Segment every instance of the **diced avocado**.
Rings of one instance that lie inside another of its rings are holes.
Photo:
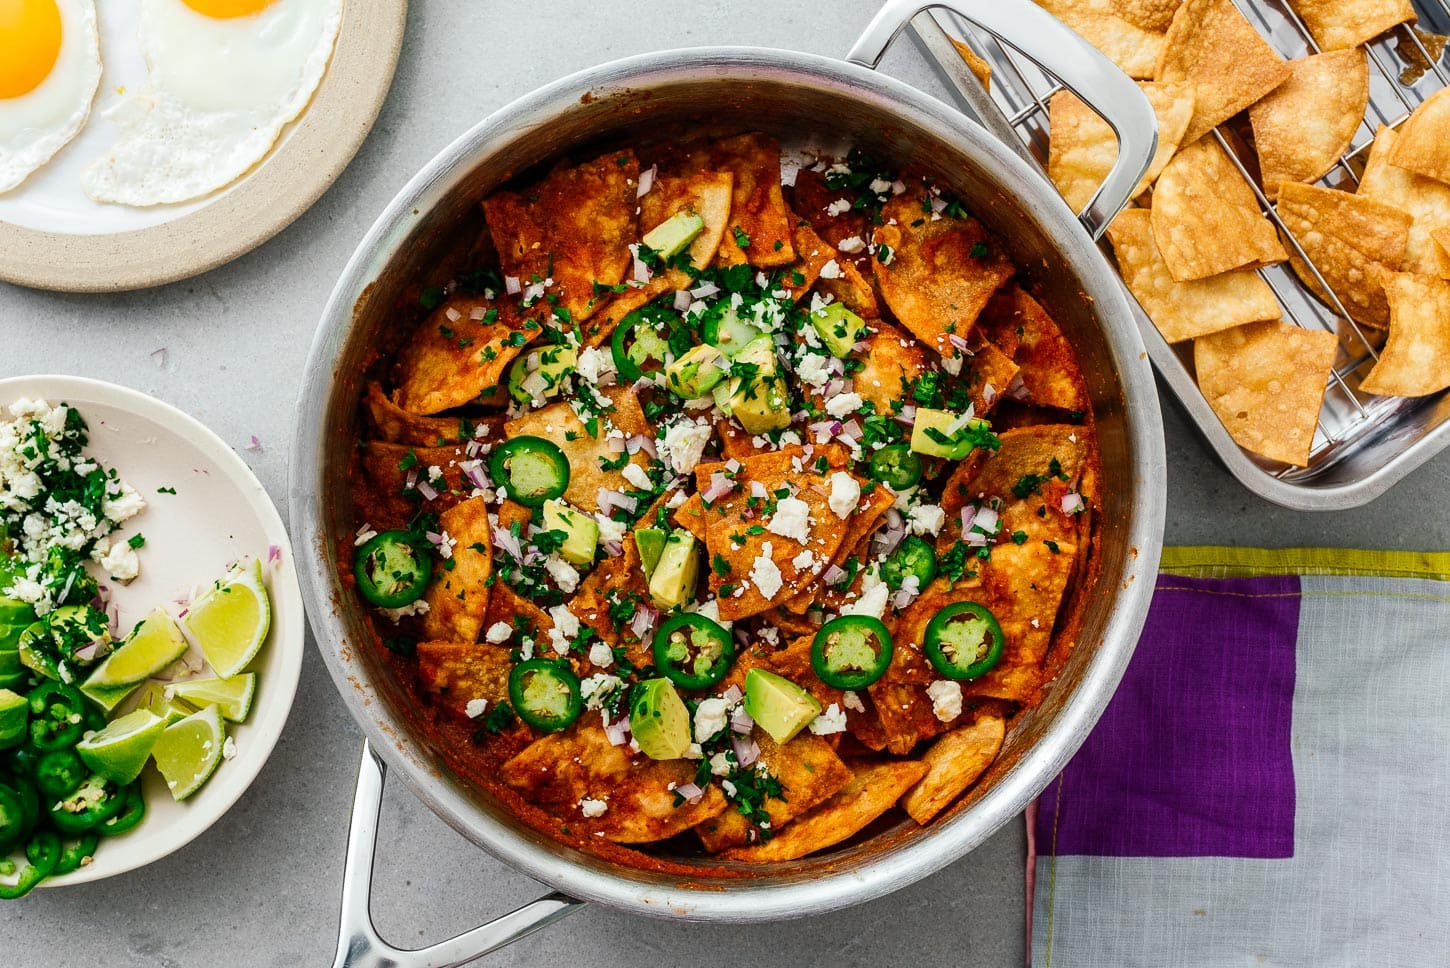
[[[787,743],[821,713],[820,703],[804,689],[784,677],[759,668],[751,668],[746,676],[744,706],[747,713],[778,743]]]
[[[0,750],[20,743],[25,738],[28,719],[28,703],[26,698],[8,689],[0,689]]]
[[[691,719],[689,711],[672,683],[663,677],[640,681],[633,690],[630,712],[630,727],[635,741],[644,754],[656,760],[670,760],[682,758],[691,744]]]
[[[637,548],[639,552],[646,581],[651,577],[660,558],[668,536],[668,531],[660,528],[638,528],[633,533]]]
[[[731,395],[731,381],[725,381],[716,385],[712,391],[715,404],[726,416],[732,416]]]
[[[914,453],[950,459],[961,459],[970,454],[975,445],[976,431],[987,430],[991,425],[986,421],[976,417],[963,420],[962,415],[952,412],[918,407],[915,413],[910,448]]]
[[[570,563],[576,565],[586,565],[593,562],[599,538],[599,527],[593,517],[569,506],[561,501],[552,499],[544,502],[542,512],[545,530],[562,531],[566,536],[560,551],[561,556]]]
[[[575,370],[577,363],[577,352],[575,348],[559,344],[539,348],[520,355],[510,367],[507,382],[510,395],[518,404],[527,404],[534,399],[555,396],[563,386],[564,378]]]
[[[665,259],[670,259],[682,252],[703,231],[705,224],[704,219],[697,214],[686,212],[678,212],[643,236],[642,243]]]
[[[751,344],[763,335],[760,329],[740,318],[735,308],[727,302],[722,301],[721,308],[707,315],[703,327],[703,336],[706,342],[716,347],[728,357],[734,359]]]
[[[670,532],[661,551],[659,558],[649,580],[648,588],[652,602],[658,608],[666,611],[677,608],[687,601],[693,600],[698,578],[699,562],[696,537],[681,528]]]
[[[830,352],[837,358],[846,358],[851,352],[865,326],[865,320],[837,301],[809,314],[810,321]]]
[[[766,335],[754,340],[737,354],[732,366],[731,391],[731,413],[748,433],[756,435],[787,427],[790,422],[790,405],[788,391],[780,373],[773,340]]]
[[[705,344],[693,348],[667,366],[666,371],[667,388],[683,398],[692,399],[705,396],[724,380],[726,373],[724,367],[728,365],[721,349]]]

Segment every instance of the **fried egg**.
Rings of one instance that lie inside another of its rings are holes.
[[[0,0],[0,194],[16,187],[73,139],[85,123],[101,76],[96,10],[92,0]]]
[[[304,111],[326,68],[340,26],[342,0],[141,0],[139,44],[149,66],[146,88],[126,96],[105,114],[122,129],[120,141],[82,173],[82,188],[94,200],[140,206],[187,201],[211,193],[239,178],[266,155],[286,125]]]

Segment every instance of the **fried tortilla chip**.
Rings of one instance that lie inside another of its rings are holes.
[[[732,172],[703,170],[684,176],[655,175],[650,190],[640,197],[638,221],[641,237],[675,215],[683,212],[698,215],[704,220],[704,229],[691,243],[688,249],[692,263],[698,267],[707,267],[713,261],[730,224],[734,176]],[[678,270],[672,270],[680,276],[674,283],[678,289],[689,278]]]
[[[1433,235],[1436,231],[1450,230],[1450,185],[1401,168],[1389,162],[1388,157],[1393,155],[1399,136],[1395,130],[1382,126],[1377,133],[1357,193],[1399,208],[1409,213],[1413,218],[1402,268],[1406,271],[1429,275],[1437,274],[1440,263]]]
[[[522,318],[512,302],[506,299],[493,301],[467,296],[449,299],[423,321],[399,354],[397,405],[408,412],[427,415],[473,402],[502,406],[508,401],[501,384],[506,369],[535,332],[524,332]]]
[[[876,294],[871,282],[860,270],[855,262],[847,259],[839,251],[836,259],[840,275],[833,278],[822,276],[816,280],[816,289],[822,293],[831,296],[864,318],[870,319],[878,316],[880,311]]]
[[[1050,139],[1047,173],[1074,212],[1084,209],[1109,173],[1117,158],[1117,139],[1108,123],[1071,92],[1065,90],[1053,95],[1049,107]],[[1140,87],[1152,106],[1158,121],[1157,148],[1146,174],[1133,193],[1138,194],[1154,182],[1177,150],[1194,111],[1194,87],[1187,83],[1140,83]]]
[[[736,489],[704,509],[706,551],[712,563],[718,557],[728,567],[709,570],[710,591],[718,597],[720,616],[731,621],[744,618],[791,599],[823,572],[841,544],[847,529],[827,504],[830,492],[829,475],[807,471],[802,447],[789,447],[743,459],[735,475]],[[814,448],[816,457],[825,456],[832,472],[843,469],[848,456],[840,444]],[[785,490],[806,506],[806,521],[789,521],[793,516],[778,509]],[[702,463],[696,467],[697,486],[706,491],[713,473],[727,471],[725,463]],[[763,488],[764,498],[751,493]]]
[[[1010,355],[1021,389],[1016,398],[1028,403],[1071,411],[1087,411],[1089,406],[1086,390],[1073,348],[1046,310],[1031,296],[1015,284],[1001,289],[984,310],[982,321],[984,335],[1004,351],[1011,345]],[[1005,394],[1011,384],[996,385],[997,394]]]
[[[1450,88],[1445,88],[1432,95],[1417,107],[1398,130],[1394,145],[1387,159],[1390,164],[1450,184]]]
[[[675,270],[655,276],[643,286],[631,287],[613,296],[582,328],[586,346],[597,347],[608,341],[617,325],[631,313],[643,307],[676,286],[677,279]]]
[[[513,626],[516,634],[503,644],[510,648],[518,647],[520,636],[526,635],[537,640],[542,640],[553,626],[553,621],[549,614],[532,601],[520,595],[503,580],[495,582],[490,591],[483,627],[485,630],[500,622]],[[522,507],[507,501],[504,506]]]
[[[1290,6],[1299,16],[1321,50],[1328,51],[1354,48],[1369,41],[1400,23],[1416,20],[1416,13],[1410,0],[1288,0]]]
[[[1413,218],[1404,211],[1362,195],[1295,183],[1284,183],[1277,208],[1282,221],[1323,276],[1328,285],[1356,321],[1382,327],[1387,324],[1389,310],[1378,277],[1379,271],[1397,271],[1403,262]],[[1289,258],[1294,271],[1311,291],[1329,301],[1310,268],[1294,252]]]
[[[910,192],[893,197],[882,209],[883,224],[875,229],[874,238],[878,246],[873,265],[880,292],[897,319],[926,345],[946,357],[960,356],[948,338],[953,335],[968,339],[977,317],[993,294],[1015,271],[1011,262],[975,218],[945,215],[936,220],[922,218],[922,199]]]
[[[1230,0],[1185,0],[1174,15],[1154,75],[1159,82],[1190,82],[1195,88],[1194,114],[1181,141],[1188,145],[1280,86],[1291,76],[1286,61],[1266,42]]]
[[[951,38],[951,42],[970,70],[984,88],[990,89],[990,80],[992,72],[990,64],[978,55],[964,42],[955,38]]]
[[[838,792],[852,779],[852,773],[824,739],[804,731],[784,745],[778,744],[762,730],[754,734],[760,749],[759,762],[764,763],[781,784],[783,797],[765,799],[764,806],[769,815],[771,829],[776,830]],[[753,824],[736,810],[726,810],[698,826],[696,830],[706,850],[715,854],[727,848],[748,843],[754,830]]]
[[[1317,420],[1338,346],[1334,333],[1311,331],[1283,322],[1258,322],[1197,338],[1193,348],[1199,388],[1238,444],[1253,453],[1296,466],[1307,466]]]
[[[793,821],[769,840],[752,846],[732,848],[722,855],[731,860],[761,863],[793,860],[840,843],[854,835],[887,811],[903,793],[919,781],[927,767],[913,761],[890,762],[852,765],[853,778],[831,798]]]
[[[1281,182],[1313,182],[1326,174],[1349,148],[1363,118],[1369,95],[1369,68],[1365,53],[1357,48],[1308,56],[1289,62],[1290,76],[1284,84],[1248,108],[1265,194],[1275,199]]]
[[[422,641],[416,645],[419,678],[426,689],[437,694],[441,703],[456,715],[465,716],[468,704],[475,700],[484,700],[490,708],[508,699],[508,682],[513,663],[506,648],[469,641]]]
[[[1109,227],[1108,231],[1124,281],[1167,342],[1174,343],[1249,322],[1281,318],[1281,309],[1270,286],[1252,269],[1239,269],[1196,280],[1178,282],[1169,272],[1153,238],[1150,212],[1145,209],[1129,209],[1121,213]]]
[[[690,495],[673,513],[672,519],[675,524],[692,534],[697,540],[703,542],[706,537],[703,501],[698,493]]]
[[[823,169],[802,168],[796,172],[791,191],[791,209],[808,220],[819,235],[838,248],[848,238],[864,243],[870,237],[870,224],[866,211],[853,207],[850,190],[832,188],[827,182]],[[860,258],[865,255],[864,248],[851,258]],[[855,249],[854,242],[847,246]]]
[[[1183,0],[1113,0],[1113,10],[1125,20],[1144,30],[1160,33],[1165,33],[1170,26],[1174,15]]]
[[[610,603],[629,600],[648,601],[648,590],[637,545],[632,534],[626,534],[622,542],[623,554],[601,559],[580,585],[576,594],[569,604],[570,610],[581,622],[594,630],[600,638],[612,647],[624,646],[627,660],[640,667],[650,664],[654,659],[648,643],[640,640],[628,623],[616,622],[609,614]]]
[[[921,761],[927,768],[926,776],[901,799],[902,808],[918,823],[924,825],[951,803],[980,777],[996,758],[1005,737],[1005,720],[997,715],[986,714],[979,717],[973,724],[955,729],[941,736],[927,749]]]
[[[490,595],[489,580],[493,572],[491,530],[485,497],[480,496],[464,501],[442,513],[439,518],[439,532],[453,542],[449,558],[438,561],[424,598],[429,607],[423,618],[423,629],[430,638],[466,642],[476,642],[482,629]]]
[[[1436,254],[1438,261],[1438,275],[1442,278],[1450,279],[1450,228],[1435,229],[1430,233],[1435,244]]]
[[[631,150],[610,153],[577,166],[557,169],[536,185],[519,192],[496,190],[483,201],[483,209],[505,277],[515,277],[525,286],[552,278],[549,294],[558,298],[557,308],[564,309],[575,322],[585,319],[599,307],[594,294],[595,283],[610,287],[622,283],[633,260],[627,246],[636,241],[636,196],[640,165]]]
[[[1424,396],[1450,387],[1450,282],[1439,278],[1411,273],[1381,273],[1389,305],[1389,336],[1376,364],[1359,386],[1362,391],[1379,395]]]
[[[1078,549],[1063,527],[1057,538],[1031,537],[1021,545],[1002,543],[994,547],[991,560],[981,566],[981,599],[997,618],[1003,632],[1005,647],[1001,660],[989,673],[964,685],[964,695],[1026,702],[1033,700],[1045,677],[1043,663],[1046,659],[1058,613],[1075,566]],[[1012,523],[1031,526],[1025,515]]]
[[[364,495],[367,499],[363,519],[377,531],[401,528],[422,509],[441,512],[457,504],[473,487],[464,481],[459,463],[468,459],[460,447],[431,448],[410,446],[379,441],[367,441],[359,449],[359,466],[367,485]],[[428,481],[439,496],[426,502],[415,486],[419,480]],[[436,478],[430,471],[434,466],[440,469]]]
[[[453,417],[432,417],[415,414],[401,408],[389,398],[376,381],[369,383],[365,401],[371,421],[383,439],[390,442],[427,447],[442,446],[459,442],[468,436],[486,440],[498,437],[502,429],[502,421],[495,417],[472,419]]]
[[[598,492],[602,488],[617,490],[631,490],[621,468],[607,471],[603,464],[615,462],[621,454],[610,441],[611,428],[617,430],[625,437],[648,433],[652,430],[645,420],[636,394],[631,386],[602,387],[601,392],[613,405],[598,421],[593,436],[568,402],[558,402],[527,413],[505,424],[505,435],[510,438],[527,435],[542,437],[557,443],[570,463],[570,480],[564,496],[568,504],[592,513],[599,510]],[[648,455],[642,450],[630,457],[628,462],[642,468],[648,465]]]
[[[729,231],[725,233],[718,250],[717,262],[724,264],[746,262],[759,267],[786,265],[795,260],[791,229],[793,220],[782,195],[779,142],[771,136],[756,131],[696,146],[688,153],[685,173],[704,170],[725,171],[733,175],[732,202]]]
[[[895,496],[889,488],[877,487],[868,494],[863,494],[858,504],[838,526],[844,527],[844,535],[834,554],[823,568],[818,569],[818,576],[829,570],[831,566],[841,567],[848,556],[855,551],[876,529],[885,513],[894,505]],[[813,604],[823,597],[820,591],[818,579],[808,582],[795,596],[784,603],[785,609],[798,615],[805,614]],[[834,601],[833,590],[827,590],[824,599]],[[857,560],[863,561],[868,560],[863,556]]]
[[[828,265],[833,266],[832,274],[839,279],[840,271],[836,249],[818,235],[807,220],[795,219],[792,229],[792,238],[797,258],[792,271],[787,273],[783,281],[783,287],[790,293],[792,300],[798,301],[811,289]]]
[[[1131,77],[1143,79],[1152,78],[1164,44],[1163,31],[1145,29],[1117,13],[1115,0],[1037,0],[1038,4],[1094,46]]]
[[[881,320],[871,320],[868,325],[874,332],[866,339],[867,349],[860,356],[862,367],[854,376],[854,389],[863,399],[872,402],[877,413],[892,413],[891,403],[906,398],[912,385],[930,367],[926,352],[913,338]]]
[[[1287,257],[1278,240],[1272,223],[1262,214],[1253,191],[1226,152],[1213,138],[1205,138],[1179,150],[1159,177],[1151,206],[1153,236],[1168,271],[1177,282],[1201,279],[1232,270],[1282,261]]]
[[[647,843],[672,837],[722,812],[728,804],[723,794],[712,783],[697,802],[677,805],[673,787],[692,783],[696,763],[686,759],[659,761],[631,751],[628,745],[614,746],[592,716],[563,732],[542,737],[501,767],[502,780],[529,800],[566,820],[573,829],[617,843]],[[604,800],[608,808],[598,817],[585,817],[580,800]]]

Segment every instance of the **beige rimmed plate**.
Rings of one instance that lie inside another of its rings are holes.
[[[109,0],[100,13],[103,77],[90,117],[78,137],[15,190],[0,195],[0,279],[32,287],[66,291],[109,291],[142,288],[187,278],[231,261],[271,238],[308,209],[339,176],[367,136],[390,88],[406,25],[407,0],[346,0],[333,55],[310,104],[282,133],[272,150],[245,176],[197,202],[140,208],[95,203],[82,192],[78,173],[113,143],[117,130],[100,116],[119,84],[144,80],[146,70],[135,40],[139,6],[136,0]]]
[[[239,456],[213,432],[187,414],[135,390],[99,381],[67,376],[26,376],[0,380],[0,409],[22,398],[71,403],[90,425],[88,451],[130,483],[148,503],[146,509],[123,525],[122,535],[144,534],[139,578],[124,587],[108,581],[119,616],[118,627],[127,630],[158,605],[175,616],[181,607],[175,600],[224,573],[229,562],[247,556],[261,557],[271,605],[271,624],[261,652],[247,669],[257,674],[257,691],[246,723],[225,723],[237,750],[194,796],[178,804],[152,764],[141,774],[147,813],[140,825],[122,835],[102,838],[91,863],[72,873],[42,881],[45,887],[91,882],[129,871],[163,858],[205,832],[233,806],[262,770],[281,734],[295,696],[304,650],[305,618],[291,550],[284,525],[266,491]],[[175,488],[175,495],[158,493],[158,488]]]

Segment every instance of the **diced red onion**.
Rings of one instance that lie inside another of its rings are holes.
[[[997,528],[999,520],[999,515],[997,511],[989,507],[983,507],[977,513],[975,523],[975,527],[987,534],[992,534]]]
[[[504,276],[505,291],[510,295],[518,295],[522,290],[519,277],[515,276]]]
[[[653,627],[660,615],[655,609],[640,604],[630,622],[631,631],[642,641]]]
[[[275,564],[281,560],[281,546],[274,544],[270,544],[268,550],[268,564]]]
[[[902,584],[893,597],[893,606],[897,609],[903,609],[910,605],[920,594],[919,580],[915,575],[905,577]]]
[[[749,736],[754,726],[754,720],[742,705],[736,707],[731,716],[730,725],[733,732]]]
[[[84,646],[77,649],[73,652],[73,657],[80,662],[88,664],[96,658],[103,642],[94,639],[93,641]]]
[[[971,529],[976,517],[978,509],[976,505],[967,505],[962,508],[960,513],[961,519],[961,529],[964,535]]]
[[[751,767],[760,757],[760,748],[755,742],[743,737],[732,737],[732,743],[736,756],[737,761],[741,767]]]
[[[831,373],[840,376],[845,375],[844,361],[836,357],[832,356],[827,358],[826,369]]]
[[[873,554],[877,556],[889,554],[895,550],[904,538],[906,533],[905,527],[901,525],[884,528],[873,538],[872,549]]]
[[[609,451],[616,454],[626,451],[626,441],[624,437],[620,436],[610,436],[606,438],[606,446]]]
[[[761,481],[752,481],[750,486],[751,496],[757,498],[766,498],[769,493]]]
[[[838,566],[833,564],[823,575],[823,580],[829,585],[836,585],[846,576],[846,572]]]
[[[711,474],[709,485],[701,494],[702,500],[712,503],[734,491],[737,483],[720,470]]]
[[[167,362],[168,357],[168,353],[167,349],[163,347],[152,352],[150,356],[155,365],[159,368],[164,367]]]
[[[612,723],[605,721],[603,728],[606,735],[611,744],[615,746],[622,746],[627,744],[629,740],[629,720],[627,715]]]
[[[1069,492],[1062,497],[1060,504],[1062,512],[1069,515],[1081,512],[1084,508],[1084,503],[1081,495],[1075,492]]]
[[[476,439],[471,439],[464,445],[465,454],[470,458],[478,456],[482,449],[482,443]]]
[[[833,377],[827,383],[822,393],[827,399],[835,397],[843,392],[844,381],[838,377]]]
[[[984,384],[982,391],[983,402],[988,405],[993,404],[999,395],[997,390],[993,384],[989,382]]]
[[[495,525],[492,530],[493,544],[503,550],[519,562],[524,559],[524,554],[518,538],[510,530]]]
[[[446,318],[451,322],[455,322],[462,318],[462,313],[454,307],[449,306],[445,311]]]
[[[631,455],[643,450],[651,457],[656,457],[655,439],[647,435],[637,434],[626,439],[626,448]]]
[[[246,448],[249,452],[258,453],[263,453],[263,448],[258,437],[254,434],[249,436],[249,443]]]
[[[952,346],[959,350],[966,351],[969,344],[965,338],[957,334],[949,334],[948,338]]]
[[[900,411],[894,415],[894,419],[898,422],[908,426],[913,426],[916,412],[916,407],[911,405],[904,405]]]
[[[852,348],[854,352],[863,353],[867,352],[871,346],[868,340],[860,340],[854,343]]]
[[[649,169],[642,171],[639,178],[636,196],[638,198],[642,197],[651,191],[657,170],[657,165],[652,165]]]
[[[405,488],[413,488],[417,481],[417,470],[410,470],[406,478],[405,483]]]
[[[482,461],[463,461],[458,465],[465,478],[477,488],[487,488],[491,484],[482,467]]]
[[[704,792],[699,786],[692,782],[676,786],[673,791],[687,801],[693,803],[698,802],[703,796]]]
[[[1028,398],[1030,394],[1023,381],[1020,373],[1016,374],[1006,390],[1006,395],[1016,400],[1024,400]]]
[[[964,542],[970,546],[978,548],[987,546],[987,534],[977,530],[973,530],[964,534]]]
[[[645,284],[651,281],[653,274],[653,270],[640,259],[636,255],[633,259],[633,265],[632,276],[633,280],[641,284]]]
[[[735,685],[731,685],[719,696],[728,706],[739,702],[743,697],[740,687]]]
[[[622,556],[623,552],[623,542],[611,541],[603,544],[603,548],[607,556],[613,558]]]
[[[427,481],[421,481],[417,483],[416,489],[421,496],[426,500],[434,500],[439,496],[439,492]]]
[[[719,287],[713,283],[708,282],[689,290],[689,294],[695,299],[703,299],[718,294],[720,291]]]
[[[840,435],[849,439],[858,441],[863,438],[864,433],[857,420],[853,418],[844,424],[840,431]]]
[[[688,290],[677,290],[674,294],[672,307],[678,312],[682,313],[688,310],[693,301],[693,298]]]

